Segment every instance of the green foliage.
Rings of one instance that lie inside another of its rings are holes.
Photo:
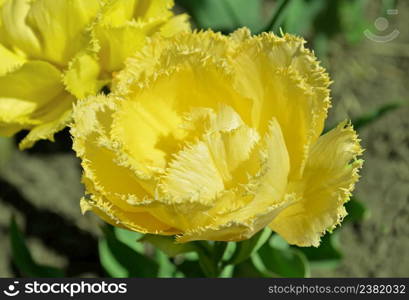
[[[146,242],[151,244],[162,251],[170,257],[174,257],[181,254],[191,252],[197,251],[196,245],[192,243],[188,243],[180,244],[176,243],[174,237],[163,236],[155,235],[150,235],[148,234],[144,236],[138,241],[142,242]]]
[[[339,266],[343,256],[339,248],[338,239],[338,231],[333,233],[328,233],[321,239],[321,243],[319,247],[293,247],[303,253],[313,268],[334,268]]]
[[[241,277],[310,277],[310,268],[333,268],[339,265],[343,256],[340,250],[338,240],[339,232],[327,233],[322,239],[320,247],[302,247],[290,246],[283,238],[267,229],[262,230],[250,239],[239,242],[217,242],[199,241],[181,244],[176,243],[174,237],[151,235],[145,235],[118,228],[109,227],[104,228],[104,238],[99,242],[101,263],[109,275],[113,277]],[[365,206],[354,198],[347,203],[346,208],[349,214],[344,222],[360,222],[367,214]],[[142,244],[148,244],[154,247],[148,256]]]
[[[279,0],[281,1],[277,1],[276,7],[266,28],[264,28],[261,32],[265,31],[267,32],[271,31],[275,33],[279,32],[279,30],[282,26],[282,24],[287,16],[288,16],[286,13],[286,9],[288,9],[289,4],[292,3],[291,0]]]
[[[179,270],[183,273],[185,277],[190,278],[202,278],[206,277],[206,276],[198,262],[196,261],[185,260],[180,264],[177,266],[178,270]]]
[[[261,16],[262,8],[262,0],[180,0],[175,1],[187,10],[191,15],[198,28],[205,29],[212,28],[213,30],[228,33],[239,27],[246,26],[254,32],[258,31],[262,28],[263,24]]]
[[[285,32],[286,32],[303,36],[310,34],[313,29],[314,20],[315,20],[319,13],[323,11],[326,7],[326,1],[317,0],[313,1],[303,0],[299,0],[295,1],[287,1],[289,2],[288,6],[285,11],[281,18],[283,20],[273,28],[273,32],[277,32],[278,29],[277,26],[281,26]]]
[[[141,243],[137,243],[140,239],[144,237],[144,235],[143,234],[128,230],[116,227],[113,228],[113,229],[115,233],[115,237],[120,241],[128,246],[138,253],[143,253],[144,249],[143,250],[143,246]]]
[[[342,0],[344,1],[339,1],[337,10],[339,11],[340,17],[340,28],[344,33],[346,40],[350,43],[356,43],[360,41],[364,38],[363,32],[371,26],[365,18],[365,11],[367,4],[366,0],[357,1],[353,0]]]
[[[275,234],[271,239],[260,248],[259,253],[260,258],[269,274],[277,275],[281,277],[310,277],[310,269],[308,261],[304,254],[300,250],[290,247],[282,238]]]
[[[23,234],[20,231],[14,218],[12,218],[9,228],[10,232],[9,236],[13,261],[20,272],[23,276],[28,277],[64,277],[64,272],[57,268],[36,263],[32,256],[30,251],[27,246],[25,242]]]
[[[233,265],[239,264],[244,261],[248,259],[252,254],[257,252],[260,248],[269,238],[271,234],[271,230],[267,228],[262,230],[256,234],[250,239],[237,243],[235,252],[228,262],[225,264],[235,264]]]
[[[107,273],[112,277],[116,277],[120,278],[127,277],[156,277],[158,273],[159,269],[158,263],[149,257],[136,251],[136,249],[119,240],[114,229],[110,226],[103,227],[104,236],[99,243],[99,254],[101,263]]]
[[[169,278],[174,277],[175,274],[177,270],[175,265],[172,263],[167,255],[161,251],[156,251],[155,256],[157,263],[158,261],[159,266],[158,277],[163,278]]]
[[[356,199],[355,197],[351,197],[351,200],[345,204],[345,207],[348,213],[349,214],[345,217],[344,222],[352,222],[354,223],[359,222],[365,219],[369,214],[364,204]]]
[[[253,259],[251,258],[246,259],[246,260],[235,266],[234,265],[233,277],[238,278],[263,278],[272,277],[268,274],[264,273],[260,268],[255,265]]]

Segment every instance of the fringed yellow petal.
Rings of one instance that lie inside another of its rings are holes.
[[[34,130],[23,142],[21,147],[26,148],[41,137],[52,139],[53,131],[62,129],[70,117],[65,112],[69,110],[65,100],[57,100],[70,98],[72,102],[99,93],[104,86],[110,87],[112,79],[124,66],[125,61],[137,51],[141,49],[149,38],[155,36],[170,37],[178,32],[191,30],[186,15],[174,16],[171,10],[175,3],[170,0],[5,0],[0,2],[0,58],[3,62],[0,67],[0,88],[8,81],[14,90],[16,81],[21,85],[21,90],[14,93],[0,91],[0,106],[4,108],[14,107],[8,111],[0,112],[0,134],[11,135],[22,129]],[[50,74],[46,76],[43,65],[37,70],[31,68],[31,76],[26,78],[23,83],[13,75],[21,69],[26,69],[32,64],[42,64],[49,65]],[[48,77],[54,79],[57,70],[59,74],[59,84],[48,85],[45,81]],[[50,120],[51,115],[56,120]]]
[[[61,74],[59,70],[46,62],[38,61],[34,61],[26,63],[19,68],[3,76],[0,76],[0,113],[0,125],[3,131],[7,131],[8,126],[13,129],[9,132],[14,132],[23,129],[30,129],[35,126],[39,126],[45,122],[52,122],[27,138],[31,141],[37,140],[39,136],[45,136],[49,139],[55,131],[51,133],[50,130],[60,128],[54,124],[65,123],[60,120],[65,112],[71,109],[72,98],[68,97],[60,80]],[[50,103],[57,103],[57,105],[50,105]],[[66,120],[67,116],[62,118]],[[54,116],[57,120],[53,120]]]
[[[162,26],[161,26],[160,30],[160,34],[165,37],[171,37],[176,34],[182,32],[186,32],[190,31],[190,25],[188,21],[189,17],[189,16],[185,14],[181,14],[176,16],[172,18]]]
[[[83,100],[78,103],[74,112],[74,119],[79,121],[72,124],[71,133],[74,138],[73,149],[85,160],[82,165],[84,170],[83,179],[86,183],[87,189],[91,189],[102,194],[106,197],[110,196],[116,206],[120,207],[125,210],[137,210],[137,206],[132,206],[137,198],[141,202],[147,198],[152,197],[153,192],[146,188],[143,184],[142,179],[138,178],[132,171],[120,165],[121,164],[120,157],[116,156],[114,143],[109,143],[110,128],[112,120],[104,116],[104,114],[111,113],[115,106],[115,102],[111,97],[100,96],[92,101]],[[121,169],[122,176],[119,178],[112,178],[112,174]],[[135,200],[130,204],[127,200],[128,195]]]
[[[205,142],[199,142],[195,144],[187,147],[183,150],[178,152],[175,158],[171,160],[161,183],[162,191],[166,196],[170,197],[172,202],[182,202],[188,199],[206,204],[213,201],[217,194],[224,189],[223,178],[221,177],[213,160],[212,154]]]
[[[146,33],[139,27],[132,25],[127,25],[120,27],[106,27],[98,26],[95,30],[95,36],[98,40],[100,48],[100,61],[102,68],[108,72],[119,71],[123,66],[125,60],[143,46],[146,38]]]
[[[47,139],[54,142],[54,134],[59,131],[66,127],[71,121],[72,105],[74,98],[70,95],[64,92],[52,100],[58,104],[54,105],[54,109],[47,111],[43,110],[36,113],[40,122],[40,124],[33,127],[20,143],[19,146],[20,150],[23,150],[32,147],[37,140]],[[53,107],[51,104],[49,107]]]
[[[130,21],[135,20],[141,23],[147,23],[157,19],[166,20],[173,16],[171,9],[174,5],[173,0],[105,0],[106,2],[105,6],[104,6],[101,18],[101,24],[105,26],[120,27],[126,24]]]
[[[290,204],[283,196],[287,185],[287,181],[289,170],[289,160],[282,133],[279,125],[276,120],[272,120],[270,124],[268,132],[264,140],[264,163],[256,177],[251,180],[252,186],[250,192],[252,195],[246,205],[235,211],[209,219],[207,224],[202,224],[178,237],[178,242],[185,242],[204,239],[206,240],[235,241],[249,238],[263,228],[267,226],[282,209]],[[234,197],[240,197],[237,193]]]
[[[321,237],[327,230],[331,230],[341,222],[346,213],[344,203],[348,201],[355,184],[359,178],[358,172],[363,162],[357,158],[362,152],[357,135],[350,125],[343,123],[320,138],[311,148],[302,180],[291,183],[288,191],[295,193],[299,201],[287,208],[270,224],[271,228],[285,238],[289,243],[301,246],[318,246]]]
[[[168,18],[173,15],[170,10],[174,5],[174,0],[139,0],[135,8],[134,13],[134,18],[140,18],[144,20],[147,20],[155,18]]]
[[[74,56],[78,52],[89,45],[90,37],[84,29],[89,26],[94,19],[100,8],[100,0],[69,0],[37,0],[25,2],[31,2],[31,7],[26,18],[26,23],[35,34],[38,41],[41,41],[40,46],[40,53],[32,53],[32,56],[50,61],[58,65],[66,65]],[[26,53],[31,55],[30,49],[25,49]]]
[[[123,26],[127,23],[133,19],[135,10],[138,0],[105,0],[104,6],[101,13],[99,22],[101,26],[115,27],[119,27]]]
[[[100,79],[101,68],[99,64],[97,59],[92,55],[87,53],[80,53],[71,61],[66,72],[65,72],[63,80],[67,90],[77,98],[82,99],[90,95],[94,95],[98,93],[105,84],[109,82]]]
[[[177,141],[181,130],[177,127],[182,123],[182,117],[176,113],[169,98],[159,97],[154,93],[152,94],[141,95],[133,101],[122,101],[115,115],[112,127],[112,134],[115,140],[119,142],[123,145],[123,149],[133,158],[143,171],[150,174],[153,169],[164,169],[166,166],[167,149],[174,149],[178,146]],[[138,135],[133,134],[139,131]]]
[[[35,120],[30,120],[27,116],[34,112],[37,107],[36,103],[30,101],[19,99],[2,97],[0,103],[0,122],[5,125],[2,126],[7,126],[8,123],[13,124],[18,124],[25,125],[38,123]]]
[[[330,82],[328,76],[319,65],[312,53],[304,48],[305,40],[288,35],[281,37],[265,34],[249,39],[243,31],[240,36],[234,34],[235,39],[245,39],[233,55],[235,71],[237,75],[235,79],[235,87],[242,94],[253,100],[251,116],[253,126],[262,132],[266,130],[268,122],[272,117],[276,117],[280,124],[284,134],[291,161],[291,178],[296,178],[301,176],[307,152],[311,144],[315,142],[322,131],[327,110],[329,106],[329,91],[328,87]]]
[[[81,200],[87,202],[86,206],[108,223],[112,225],[121,227],[130,230],[137,231],[143,233],[155,234],[170,235],[174,235],[178,233],[178,231],[163,223],[146,212],[131,212],[122,210],[114,206],[103,198],[92,197],[90,200]],[[83,208],[86,204],[82,204]]]
[[[14,50],[15,48],[26,53],[29,53],[34,56],[41,54],[41,42],[35,32],[27,23],[27,18],[31,5],[30,1],[26,0],[6,0],[2,5],[0,9],[2,41],[6,46]]]
[[[160,34],[166,37],[172,36],[182,31],[190,31],[190,26],[185,15],[174,16],[170,9],[174,6],[173,1],[165,0],[108,0],[101,13],[98,23],[93,29],[94,36],[100,48],[101,63],[104,70],[108,72],[114,72],[122,69],[125,60],[142,48],[148,38],[156,34]]]
[[[3,76],[0,76],[0,97],[20,99],[35,103],[39,107],[52,99],[62,92],[64,88],[60,81],[61,75],[60,71],[49,63],[38,61],[31,61],[33,62],[28,62],[19,68]]]
[[[24,58],[21,57],[17,55],[8,49],[4,46],[0,44],[0,62],[1,60],[0,69],[0,76],[2,76],[12,71],[22,64],[24,63]]]

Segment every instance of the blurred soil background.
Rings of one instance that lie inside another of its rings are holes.
[[[56,135],[56,143],[42,141],[29,151],[19,152],[15,146],[21,136],[16,137],[12,148],[8,147],[4,140],[0,140],[1,153],[0,162],[0,277],[17,276],[18,272],[11,261],[8,233],[10,219],[14,215],[23,231],[36,262],[67,268],[67,276],[104,276],[98,258],[98,240],[100,220],[90,214],[80,215],[79,200],[83,194],[83,188],[80,181],[81,167],[72,150],[68,129]],[[336,269],[312,269],[312,276],[359,277],[409,277],[409,108],[405,106],[394,110],[359,131],[365,150],[365,164],[361,173],[362,177],[354,194],[367,208],[367,215],[362,222],[345,224],[340,231],[340,243],[344,258]],[[409,18],[409,1],[394,2],[399,13],[393,16],[388,16],[389,24],[383,35],[396,29],[401,32],[397,38],[387,43],[380,43],[367,39],[363,33],[365,29],[376,31],[373,26],[376,19],[383,15],[383,1],[366,1],[362,17],[367,24],[351,37],[328,33],[329,40],[322,44],[319,36],[307,31],[306,36],[315,36],[307,46],[315,48],[334,81],[332,88],[333,104],[327,126],[345,119],[355,119],[383,105],[393,102],[409,102],[409,28],[407,22]],[[274,5],[274,1],[266,1],[264,8],[266,19]]]

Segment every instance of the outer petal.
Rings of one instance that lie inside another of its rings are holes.
[[[170,235],[174,235],[178,233],[177,229],[172,228],[153,217],[149,213],[143,212],[132,212],[120,209],[119,207],[114,206],[108,201],[103,198],[93,195],[90,200],[83,198],[81,202],[82,213],[91,210],[99,216],[105,221],[110,224],[130,230],[137,231],[143,233]]]
[[[30,115],[36,110],[40,108],[49,102],[63,91],[63,87],[60,83],[60,71],[46,62],[35,61],[26,63],[21,67],[5,75],[0,77],[0,104],[3,108],[0,112],[0,120],[4,123],[19,123],[24,126],[24,122],[18,121],[24,119],[36,119]]]
[[[185,14],[181,14],[171,18],[160,28],[160,32],[162,36],[166,37],[170,37],[180,32],[186,32],[190,31],[190,25],[188,21],[189,17],[189,16]]]
[[[133,24],[129,24],[121,27],[117,27],[97,26],[94,30],[95,37],[98,41],[100,48],[100,59],[102,68],[108,72],[113,72],[121,69],[126,59],[138,50],[143,47],[146,37],[146,32],[140,27]]]
[[[112,195],[133,195],[141,199],[145,198],[149,196],[149,192],[143,189],[138,182],[138,177],[132,171],[119,165],[119,160],[116,154],[115,146],[110,139],[110,134],[112,119],[110,115],[117,105],[113,97],[106,97],[101,95],[93,98],[80,101],[74,110],[73,116],[75,121],[71,126],[71,133],[74,138],[73,148],[83,160],[84,178],[88,181],[93,182],[93,187],[92,189],[110,199]],[[124,200],[113,203],[116,205],[131,210],[134,208]],[[115,178],[113,181],[112,174],[121,174],[120,178]]]
[[[328,76],[320,66],[316,59],[310,51],[304,48],[305,40],[288,35],[281,37],[265,34],[255,37],[248,36],[245,30],[240,30],[232,35],[232,39],[241,41],[240,45],[233,51],[232,58],[235,71],[235,88],[254,102],[251,111],[251,122],[253,127],[258,129],[261,133],[265,132],[269,119],[276,117],[282,128],[290,156],[291,166],[290,178],[296,178],[301,176],[309,148],[316,140],[322,132],[328,108],[330,104],[328,87],[330,82]]]
[[[53,99],[54,104],[49,104],[53,109],[47,109],[44,111],[40,111],[35,114],[42,117],[38,117],[41,123],[33,127],[30,131],[19,144],[19,148],[22,150],[32,147],[38,140],[46,139],[54,141],[53,137],[55,133],[61,130],[67,126],[71,120],[72,106],[75,99],[71,94],[63,92]]]
[[[24,63],[24,59],[11,51],[4,46],[0,44],[0,62],[1,60],[0,69],[0,76],[12,71],[12,70],[17,68],[19,66]]]
[[[148,20],[154,18],[167,18],[173,15],[170,10],[174,5],[174,0],[139,0],[134,12],[134,18],[140,17]]]
[[[30,8],[30,1],[26,0],[6,0],[2,5],[0,12],[1,22],[2,26],[1,30],[2,36],[2,43],[6,43],[5,45],[13,49],[16,48],[26,53],[29,53],[33,55],[38,55],[41,51],[41,42],[32,28],[25,22]]]
[[[71,58],[79,51],[87,47],[91,37],[84,31],[94,19],[100,8],[100,0],[69,0],[36,0],[31,4],[31,8],[27,16],[27,24],[36,34],[38,40],[41,41],[41,52],[36,54],[35,57],[46,59],[58,65],[66,65]],[[27,54],[31,55],[30,49],[24,49]]]
[[[108,81],[99,79],[101,74],[101,68],[96,57],[90,53],[79,53],[69,64],[68,68],[64,75],[63,80],[66,87],[68,91],[72,94],[78,99],[82,99],[88,96],[92,95],[96,95],[101,89]]]
[[[43,59],[59,65],[65,65],[80,50],[87,46],[90,40],[90,36],[85,31],[85,29],[95,17],[100,7],[100,0],[72,0],[68,1],[64,0],[7,0],[1,8],[3,39],[7,42],[6,46],[19,49],[25,53],[28,57],[35,59]]]
[[[103,7],[101,15],[99,16],[100,20],[99,21],[100,25],[114,27],[119,27],[123,26],[133,19],[135,8],[137,4],[138,0],[105,0],[105,4]]]
[[[22,129],[33,129],[21,143],[20,147],[25,148],[30,147],[36,141],[43,138],[52,139],[53,134],[63,128],[69,122],[71,107],[74,98],[64,91],[64,87],[61,81],[61,74],[59,70],[48,63],[40,61],[32,61],[26,63],[16,70],[0,77],[0,121],[1,133],[6,134],[12,134]]]
[[[142,48],[149,36],[161,34],[166,37],[170,37],[179,32],[190,30],[190,26],[187,20],[187,15],[181,15],[174,17],[170,9],[174,6],[173,0],[108,0],[99,17],[97,25],[93,29],[93,33],[100,47],[100,53],[102,66],[104,70],[110,73],[121,70],[126,59]]]
[[[83,100],[78,103],[73,114],[76,121],[71,127],[71,132],[74,138],[73,148],[82,159],[83,172],[83,181],[86,186],[87,193],[92,195],[90,199],[82,199],[83,211],[92,210],[111,224],[146,233],[175,234],[175,230],[151,215],[144,207],[147,199],[151,197],[150,192],[142,185],[143,179],[139,178],[132,170],[120,165],[120,158],[116,155],[115,146],[109,143],[109,132],[112,119],[107,117],[116,106],[114,98],[99,96],[91,101]]]
[[[104,0],[106,1],[101,18],[101,24],[106,25],[104,26],[120,27],[124,25],[129,21],[136,20],[139,22],[150,22],[158,19],[165,20],[171,17],[173,13],[169,10],[174,6],[173,0]]]
[[[21,99],[27,101],[35,103],[38,107],[45,104],[62,92],[64,88],[60,81],[61,74],[59,70],[50,64],[42,61],[34,61],[25,63],[21,68],[0,77],[0,97],[7,98]]]
[[[355,158],[362,153],[357,135],[350,125],[343,123],[336,128],[319,138],[317,142],[313,145],[305,168],[304,177],[299,181],[290,183],[288,192],[295,194],[300,200],[284,210],[269,226],[284,237],[289,243],[301,246],[318,246],[321,237],[327,230],[331,230],[338,225],[346,214],[343,204],[348,201],[355,184],[359,178],[358,171],[363,162]]]

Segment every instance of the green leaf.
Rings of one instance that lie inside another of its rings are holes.
[[[143,235],[143,234],[120,228],[114,227],[115,236],[116,236],[118,240],[122,242],[131,248],[138,253],[143,254],[144,250],[143,244],[139,242]],[[169,260],[168,256],[161,251],[156,249],[155,253],[155,257],[154,257],[157,262],[159,266],[158,277],[163,278],[173,277],[174,273],[176,269],[173,263]]]
[[[199,264],[202,270],[206,277],[214,278],[219,276],[219,271],[218,263],[214,258],[214,248],[212,247],[212,243],[207,241],[197,241],[193,242],[197,250],[196,249],[199,259]]]
[[[229,261],[231,259],[235,252],[236,248],[236,243],[234,242],[227,242],[227,246],[223,255],[222,260],[225,261]]]
[[[220,261],[223,257],[225,252],[226,251],[228,246],[228,242],[218,242],[218,241],[214,243],[213,248],[213,257],[216,262]]]
[[[139,241],[143,235],[143,234],[136,232],[116,227],[114,227],[114,232],[117,239],[127,245],[135,251],[139,253],[143,253],[144,249],[143,250],[143,246]]]
[[[230,259],[226,264],[238,264],[245,261],[247,259],[254,253],[258,251],[258,250],[269,238],[271,234],[271,229],[266,228],[260,231],[256,234],[250,239],[243,241],[237,243],[235,251],[233,255]]]
[[[234,269],[234,265],[229,265],[225,267],[224,267],[222,271],[220,272],[219,277],[220,278],[232,278],[233,276]]]
[[[180,244],[176,243],[173,237],[146,234],[138,241],[142,242],[146,242],[156,247],[162,251],[166,254],[171,257],[175,257],[177,255],[194,251],[198,251],[194,243],[186,243]]]
[[[262,22],[262,8],[263,0],[192,0],[177,0],[176,2],[187,10],[193,18],[197,26],[202,29],[206,29],[210,28],[216,31],[221,31],[225,33],[228,33],[233,31],[239,27],[246,26],[253,31],[259,31],[263,25]]]
[[[202,278],[206,277],[202,269],[197,261],[184,260],[181,264],[177,265],[177,269],[183,273],[187,278]]]
[[[285,32],[304,36],[311,33],[314,27],[314,22],[319,13],[323,11],[326,7],[326,0],[315,0],[311,1],[307,0],[297,0],[295,1],[289,1],[288,7],[284,10],[285,18],[283,19],[282,26]],[[277,30],[278,23],[274,29]]]
[[[173,277],[176,271],[176,268],[174,264],[170,261],[168,256],[158,249],[156,252],[156,260],[157,260],[159,264],[159,268],[158,277],[161,278],[169,278]]]
[[[114,230],[111,226],[107,226],[102,229],[105,237],[100,240],[99,245],[99,252],[101,264],[109,275],[113,277],[156,277],[158,273],[159,267],[157,263],[152,259],[139,253],[118,239],[115,234]]]
[[[13,217],[10,224],[10,240],[12,255],[13,260],[18,269],[24,276],[31,277],[64,277],[64,272],[58,268],[42,265],[35,262],[30,252],[25,243],[23,235],[20,231]]]
[[[105,239],[100,239],[98,245],[99,255],[99,259],[102,266],[106,272],[110,277],[117,278],[124,278],[128,277],[129,273],[125,267],[120,264],[113,254],[108,245],[108,241],[104,238]]]
[[[357,222],[361,221],[367,217],[368,216],[368,212],[366,208],[363,203],[357,200],[356,198],[352,197],[350,201],[348,201],[345,205],[346,210],[349,214],[345,217],[344,222]]]
[[[338,240],[338,231],[333,233],[327,233],[321,240],[320,246],[318,248],[314,247],[293,247],[301,251],[306,256],[312,267],[319,268],[333,268],[337,267],[340,263],[342,259],[343,255],[339,249]]]
[[[367,7],[367,1],[365,0],[355,1],[345,0],[343,1],[338,1],[338,9],[340,16],[342,30],[346,38],[349,43],[355,43],[361,41],[364,37],[363,33],[369,26],[369,25],[365,18],[365,11]]]
[[[271,277],[262,270],[255,265],[252,259],[253,258],[249,258],[244,261],[234,266],[233,275],[234,278],[262,278]]]
[[[317,33],[314,37],[313,41],[314,49],[316,56],[321,60],[323,64],[327,64],[329,48],[329,43],[330,41],[327,35],[323,33]]]
[[[269,243],[265,243],[263,247],[261,247],[258,253],[266,269],[272,273],[284,277],[310,277],[310,270],[308,262],[304,254],[300,251],[296,249],[292,248],[285,244],[283,242],[281,238],[276,238],[279,236],[274,236]]]

